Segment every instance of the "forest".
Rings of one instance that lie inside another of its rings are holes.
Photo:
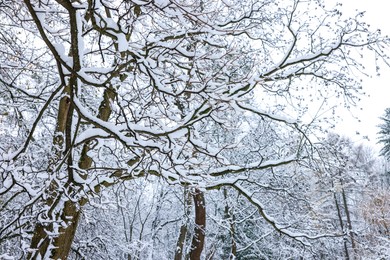
[[[363,11],[348,17],[340,11],[341,4],[330,6],[323,0],[97,0],[0,0],[0,259],[127,259],[191,259],[390,259],[390,108],[384,111],[378,131],[380,152],[334,131],[338,118],[334,103],[347,107],[356,105],[364,94],[362,77],[367,76],[367,66],[373,65],[378,72],[390,63],[390,38],[366,23]]]

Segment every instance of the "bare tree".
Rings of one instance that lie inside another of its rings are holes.
[[[24,242],[24,257],[66,259],[69,254],[83,206],[109,187],[135,179],[156,176],[168,184],[188,187],[194,190],[195,226],[190,257],[198,260],[203,252],[206,222],[205,192],[225,186],[233,189],[255,206],[260,216],[276,231],[292,239],[311,238],[308,234],[294,232],[289,223],[278,223],[267,211],[263,203],[254,197],[250,188],[257,172],[272,173],[273,169],[300,161],[310,154],[304,149],[311,129],[299,120],[307,108],[306,97],[315,96],[324,100],[330,92],[354,101],[360,85],[353,72],[364,68],[355,54],[365,48],[386,60],[385,47],[389,41],[379,31],[371,32],[361,19],[362,13],[344,22],[338,9],[326,9],[320,1],[181,1],[165,0],[161,1],[49,0],[24,0],[23,2],[1,1],[0,17],[5,21],[0,30],[1,59],[2,65],[0,73],[1,100],[0,119],[3,124],[0,160],[1,170],[0,194],[4,196],[7,205],[18,205],[0,228],[0,242],[15,237]],[[242,139],[254,126],[254,121],[266,121],[278,137],[288,133],[295,140],[274,140],[272,148],[262,147],[242,153],[240,161],[226,155],[245,149]],[[221,140],[213,134],[235,137]],[[5,112],[9,106],[13,112]]]
[[[382,119],[382,124],[379,125],[380,130],[379,133],[380,136],[379,143],[383,144],[382,145],[381,154],[387,158],[388,160],[390,157],[390,138],[389,140],[390,134],[390,109],[388,108],[386,108],[384,116],[380,119]]]

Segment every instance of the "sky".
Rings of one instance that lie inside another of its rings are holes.
[[[373,77],[363,79],[363,90],[367,93],[358,104],[349,111],[346,109],[340,109],[340,114],[343,120],[336,124],[336,132],[348,136],[354,141],[361,142],[374,147],[374,150],[379,151],[381,147],[377,144],[378,138],[377,132],[379,131],[378,125],[382,121],[379,119],[384,113],[385,108],[390,107],[390,69],[384,63],[381,70],[381,74],[378,78],[373,72]],[[356,10],[365,11],[364,20],[371,25],[372,29],[380,28],[384,35],[390,35],[390,1],[386,0],[338,0],[343,4],[342,8],[342,12],[354,14]],[[367,66],[371,65],[375,66],[374,61],[372,57],[365,62]],[[326,4],[333,1],[324,0]],[[374,69],[371,66],[371,71]],[[366,136],[369,141],[365,138]]]

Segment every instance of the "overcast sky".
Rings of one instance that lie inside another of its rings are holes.
[[[381,148],[377,143],[377,133],[379,130],[377,126],[380,122],[379,117],[383,115],[385,108],[390,107],[390,68],[383,66],[380,77],[376,77],[374,74],[372,78],[364,79],[363,86],[365,91],[369,96],[363,97],[361,101],[356,108],[352,108],[350,112],[346,110],[342,111],[343,122],[337,123],[336,131],[345,135],[349,136],[356,141],[362,141],[366,135],[369,139],[369,144],[376,146],[376,150]],[[343,5],[343,12],[353,14],[356,10],[365,11],[365,21],[371,25],[372,29],[377,28],[381,29],[384,35],[390,35],[390,1],[386,0],[339,0]],[[367,68],[370,64],[375,66],[373,58],[367,60]],[[326,0],[325,3],[329,2]],[[359,118],[354,118],[354,116]]]

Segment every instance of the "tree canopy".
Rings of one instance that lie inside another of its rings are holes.
[[[304,121],[311,102],[325,103],[332,98],[344,98],[346,102],[354,101],[360,93],[361,82],[355,74],[365,70],[361,52],[372,51],[378,59],[387,60],[388,38],[381,35],[380,31],[370,31],[361,13],[346,19],[337,8],[328,8],[322,1],[278,0],[178,1],[39,0],[9,1],[0,1],[0,172],[0,245],[5,257],[19,257],[31,259],[65,259],[69,256],[82,259],[95,249],[100,258],[183,258],[198,259],[214,255],[273,258],[278,252],[262,244],[262,238],[250,231],[262,223],[267,227],[261,235],[285,246],[279,257],[310,254],[317,256],[325,253],[310,249],[312,241],[328,238],[351,237],[352,231],[343,233],[316,222],[307,191],[311,189],[310,174],[302,169],[311,165],[318,154],[311,137],[318,130],[316,122]],[[127,245],[108,250],[109,231],[97,226],[97,219],[108,221],[117,217],[107,210],[111,207],[120,214]],[[151,242],[148,246],[159,246],[160,256],[144,254],[142,240],[146,235]],[[226,251],[219,252],[218,244],[225,240]],[[206,219],[212,219],[211,230],[206,227]],[[145,235],[145,227],[150,227],[152,234]],[[170,224],[177,233],[169,234]],[[139,241],[132,245],[135,233]],[[94,220],[87,220],[95,211]],[[299,246],[286,246],[296,242]]]

